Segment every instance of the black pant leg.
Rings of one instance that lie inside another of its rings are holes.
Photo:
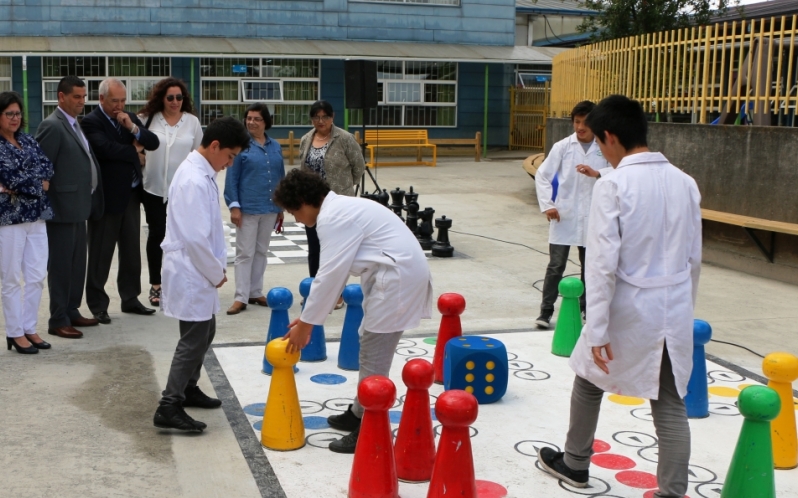
[[[585,289],[583,293],[580,297],[580,307],[582,311],[586,311],[586,299],[587,291],[585,277],[585,266],[586,248],[583,246],[578,246],[580,265],[581,263],[581,279]]]
[[[151,285],[161,285],[161,273],[163,253],[160,246],[165,237],[166,229],[167,207],[163,197],[157,196],[144,191],[142,193],[142,202],[148,227],[148,236],[146,246],[146,252],[148,261],[149,277],[149,281]]]
[[[118,237],[119,264],[117,278],[117,285],[123,309],[139,304],[138,297],[141,293],[141,262],[140,239],[140,208],[142,187],[138,186],[132,190],[128,206],[122,216],[119,228]]]
[[[69,314],[71,301],[70,294],[72,288],[73,264],[76,254],[76,243],[77,223],[63,223],[47,222],[46,227],[48,239],[49,256],[48,261],[48,285],[50,317],[48,324],[48,328],[58,328],[71,325]],[[85,253],[85,235],[84,237],[84,255]],[[82,280],[80,297],[82,297]]]
[[[118,237],[123,214],[105,214],[98,220],[88,222],[88,261],[86,283],[86,291],[87,305],[93,314],[108,310],[110,299],[104,288],[108,278]]]
[[[550,257],[550,261],[547,267],[543,287],[541,307],[541,313],[546,312],[552,312],[559,293],[557,289],[562,278],[567,264],[570,246],[564,245],[549,244]]]
[[[210,320],[198,322],[179,321],[180,337],[172,361],[166,387],[162,394],[160,405],[182,404],[185,399],[185,391],[194,375],[202,365],[205,355],[212,339],[212,332],[215,332],[215,315]]]
[[[315,277],[318,271],[320,262],[320,244],[315,227],[306,227],[306,233],[308,245],[308,259],[309,273],[310,277]]]

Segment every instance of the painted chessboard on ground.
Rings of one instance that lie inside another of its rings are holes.
[[[278,264],[307,263],[308,245],[304,225],[293,222],[285,222],[282,234],[272,233],[267,256],[267,265]],[[227,224],[230,229],[230,237],[229,241],[231,249],[228,253],[228,264],[233,264],[235,253],[235,241],[236,227],[231,224]],[[431,250],[425,250],[424,252],[427,258],[432,258]],[[463,257],[462,254],[455,251],[453,258]]]
[[[479,406],[479,415],[471,430],[476,479],[497,483],[508,490],[507,496],[516,498],[593,496],[624,498],[651,498],[656,484],[657,443],[648,401],[608,394],[603,404],[597,435],[589,489],[574,489],[538,471],[537,449],[544,445],[561,448],[568,428],[569,400],[573,376],[566,359],[549,354],[552,332],[531,331],[485,334],[505,343],[509,354],[511,374],[507,394],[497,403]],[[264,451],[288,498],[319,497],[346,497],[352,456],[332,453],[325,447],[343,434],[328,427],[325,417],[345,410],[354,397],[358,373],[337,369],[338,342],[327,342],[328,360],[316,363],[299,363],[296,381],[306,427],[306,447],[290,452]],[[735,404],[740,388],[757,382],[708,361],[708,380],[710,384],[710,418],[690,420],[692,435],[692,453],[687,497],[719,498],[743,419]],[[260,372],[264,350],[263,346],[213,348],[259,442],[259,429],[271,379]],[[406,387],[401,383],[401,370],[407,360],[418,356],[432,360],[435,338],[404,338],[397,349],[390,377],[396,384],[399,398],[390,412],[394,434],[399,422]],[[798,496],[798,470],[775,471],[778,496]],[[401,498],[425,498],[428,485],[401,483]],[[438,384],[431,387],[432,403],[443,390]],[[440,431],[439,423],[433,419],[437,435]]]

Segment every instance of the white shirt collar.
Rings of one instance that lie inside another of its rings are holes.
[[[210,164],[204,156],[196,150],[193,150],[187,158],[189,160],[200,167],[201,172],[205,174],[211,178],[215,180],[217,173]]]
[[[75,127],[74,126],[77,121],[78,120],[74,117],[73,117],[66,112],[59,106],[57,108],[66,118],[71,126]]]
[[[660,152],[641,152],[624,157],[618,165],[616,169],[620,169],[622,167],[638,164],[653,163],[669,163],[666,157]]]

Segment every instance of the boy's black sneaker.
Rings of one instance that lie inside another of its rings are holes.
[[[354,430],[354,431],[340,439],[334,441],[329,444],[329,449],[334,452],[345,454],[354,454],[356,447],[359,434],[359,428]]]
[[[542,447],[538,452],[538,459],[544,471],[560,479],[570,485],[577,488],[584,488],[588,487],[589,473],[588,469],[579,471],[570,469],[563,461],[564,452],[557,452],[553,449],[549,447]]]
[[[536,326],[540,329],[548,329],[550,325],[550,322],[554,311],[542,311],[539,317],[535,321]]]
[[[359,429],[362,420],[354,414],[352,410],[353,405],[349,404],[347,411],[341,414],[329,416],[327,419],[328,424],[334,429],[346,431],[354,431]]]
[[[195,407],[208,409],[221,407],[222,403],[220,400],[212,398],[203,393],[198,386],[193,386],[195,387],[185,389],[185,399],[182,405],[184,407]]]
[[[186,413],[181,406],[174,404],[169,405],[163,405],[159,406],[155,413],[153,421],[155,426],[162,429],[174,429],[187,432],[201,432],[208,426],[202,422],[195,420]]]

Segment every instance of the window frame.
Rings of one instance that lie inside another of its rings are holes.
[[[0,56],[0,60],[7,59],[8,61],[8,76],[0,76],[0,82],[8,82],[8,88],[4,89],[0,86],[0,91],[13,91],[13,61],[11,56]]]
[[[271,78],[267,79],[240,79],[240,98],[243,103],[255,103],[259,102],[270,103],[282,103],[284,100],[283,80]],[[246,97],[246,93],[245,85],[248,83],[277,83],[279,90],[279,99],[250,99]]]
[[[391,4],[396,4],[418,6],[418,5],[436,7],[443,7],[460,8],[462,3],[461,0],[452,0],[458,3],[446,3],[446,0],[372,0],[349,0],[350,2],[361,3]]]

